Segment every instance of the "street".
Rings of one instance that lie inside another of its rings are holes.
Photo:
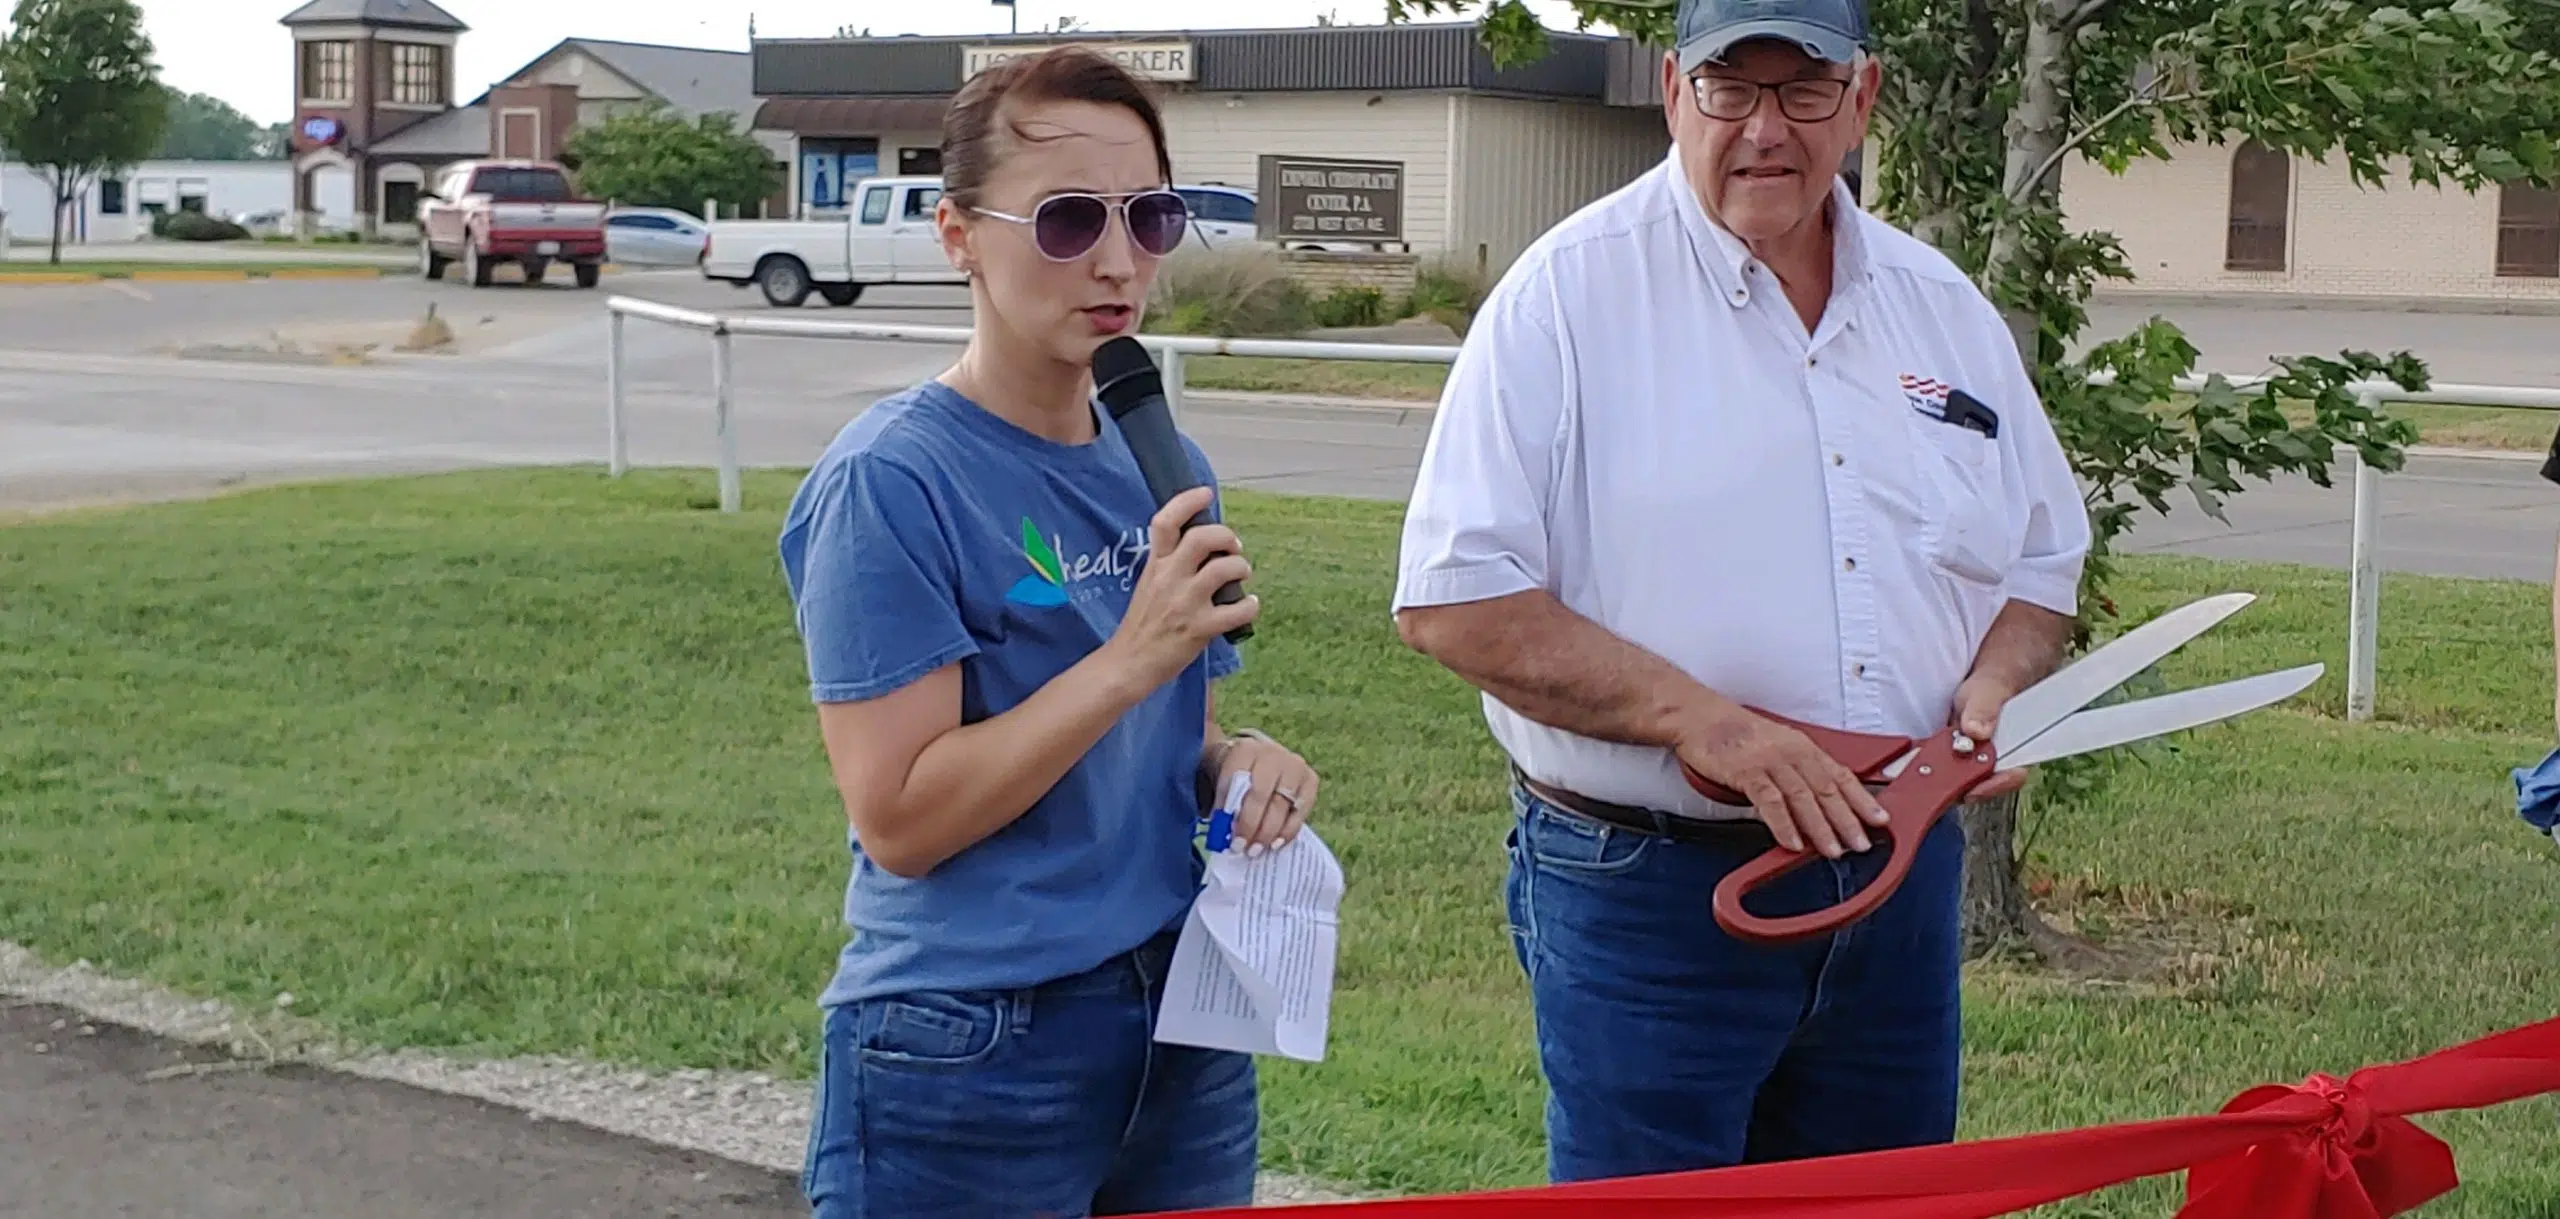
[[[515,463],[596,463],[605,457],[603,295],[559,287],[484,290],[404,278],[375,281],[108,284],[0,289],[0,511],[199,492],[259,481]],[[1184,422],[1234,486],[1397,499],[1406,493],[1431,421],[1427,404],[1393,409],[1194,392]],[[2381,564],[2389,571],[2544,580],[2551,574],[2560,500],[2528,460],[2414,455],[2406,472],[2384,479]],[[2560,349],[2541,339],[2547,318],[2187,307],[2174,314],[2207,347],[2206,368],[2258,372],[2270,352],[2410,345],[2437,359],[2440,381],[2560,384]],[[871,401],[941,369],[952,349],[924,344],[737,338],[735,404],[740,458],[749,465],[803,465]],[[2340,465],[2333,489],[2292,477],[2234,498],[2229,526],[2210,520],[2179,494],[2168,518],[2145,517],[2125,548],[2334,565],[2346,563],[2352,470]],[[636,320],[628,323],[629,453],[641,465],[714,462],[708,337]],[[965,326],[966,299],[948,288],[885,290],[855,309],[805,308],[797,317]],[[767,313],[756,297],[676,271],[615,277],[606,290],[698,309]],[[378,355],[356,367],[330,363],[332,346],[395,345],[430,307],[456,332],[458,355]],[[2097,331],[2132,324],[2139,316],[2113,306],[2100,310]]]

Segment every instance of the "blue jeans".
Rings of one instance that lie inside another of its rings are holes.
[[[931,1219],[938,1216],[1077,1217],[1247,1205],[1251,1202],[1258,1163],[1258,1086],[1251,1056],[1154,1043],[1151,1036],[1175,937],[1169,933],[1088,973],[1013,992],[907,993],[838,1006],[827,1013],[803,1186],[817,1219]]]
[[[1769,838],[1738,831],[1730,845],[1681,842],[1611,826],[1548,804],[1516,785],[1506,901],[1516,951],[1531,984],[1541,1065],[1551,1092],[1546,1116],[1550,1177],[1559,1182],[1692,1170],[1952,1141],[1956,1120],[1960,1026],[1960,893],[1964,837],[1952,813],[1933,828],[1901,889],[1867,918],[1832,935],[1775,947],[1737,941],[1714,922],[1710,895],[1723,876],[1768,848]],[[1753,912],[1776,917],[1834,903],[1870,882],[1889,854],[1881,838],[1873,851],[1834,862],[1816,859],[1748,899]]]

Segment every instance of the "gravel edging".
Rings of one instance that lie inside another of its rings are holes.
[[[347,1047],[291,1013],[292,995],[279,995],[273,1012],[247,1012],[217,1001],[192,999],[152,984],[105,974],[85,960],[57,968],[19,944],[0,940],[0,995],[62,1007],[88,1018],[248,1058],[308,1065],[485,1101],[531,1114],[793,1175],[801,1170],[812,1093],[808,1082],[777,1080],[764,1074],[697,1070],[654,1072],[556,1057],[464,1061],[421,1051]],[[1266,1172],[1257,1187],[1257,1204],[1354,1200],[1357,1196],[1302,1178]]]

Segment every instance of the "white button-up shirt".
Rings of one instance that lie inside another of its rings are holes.
[[[1835,292],[1811,335],[1770,270],[1706,216],[1676,159],[1568,218],[1521,256],[1478,312],[1447,385],[1409,503],[1395,608],[1478,601],[1538,589],[1736,701],[1799,720],[1856,731],[1924,735],[1949,723],[1952,697],[1995,616],[2011,598],[2071,614],[2090,533],[2083,495],[1998,311],[1943,254],[1865,213],[1843,187],[1835,188]],[[1530,777],[1592,797],[1708,818],[1748,814],[1698,797],[1667,750],[1595,740],[1536,722],[1488,696],[1483,704],[1493,735]],[[1966,391],[1998,414],[1997,438],[1939,419],[1950,388]]]

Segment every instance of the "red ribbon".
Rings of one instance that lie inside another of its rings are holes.
[[[2158,1120],[1967,1143],[1507,1191],[1290,1207],[1291,1216],[1355,1211],[1370,1219],[1554,1219],[1570,1216],[1648,1219],[1989,1219],[2145,1177],[2187,1169],[2187,1200],[2176,1219],[2388,1219],[2452,1191],[2458,1180],[2450,1147],[2408,1120],[2408,1115],[2491,1106],[2560,1091],[2560,1019],[2552,1019],[2393,1065],[2366,1068],[2341,1079],[2319,1074],[2296,1086],[2267,1085],[2243,1092],[2214,1115]],[[1185,1212],[1185,1219],[1251,1218],[1271,1211],[1243,1209]]]

